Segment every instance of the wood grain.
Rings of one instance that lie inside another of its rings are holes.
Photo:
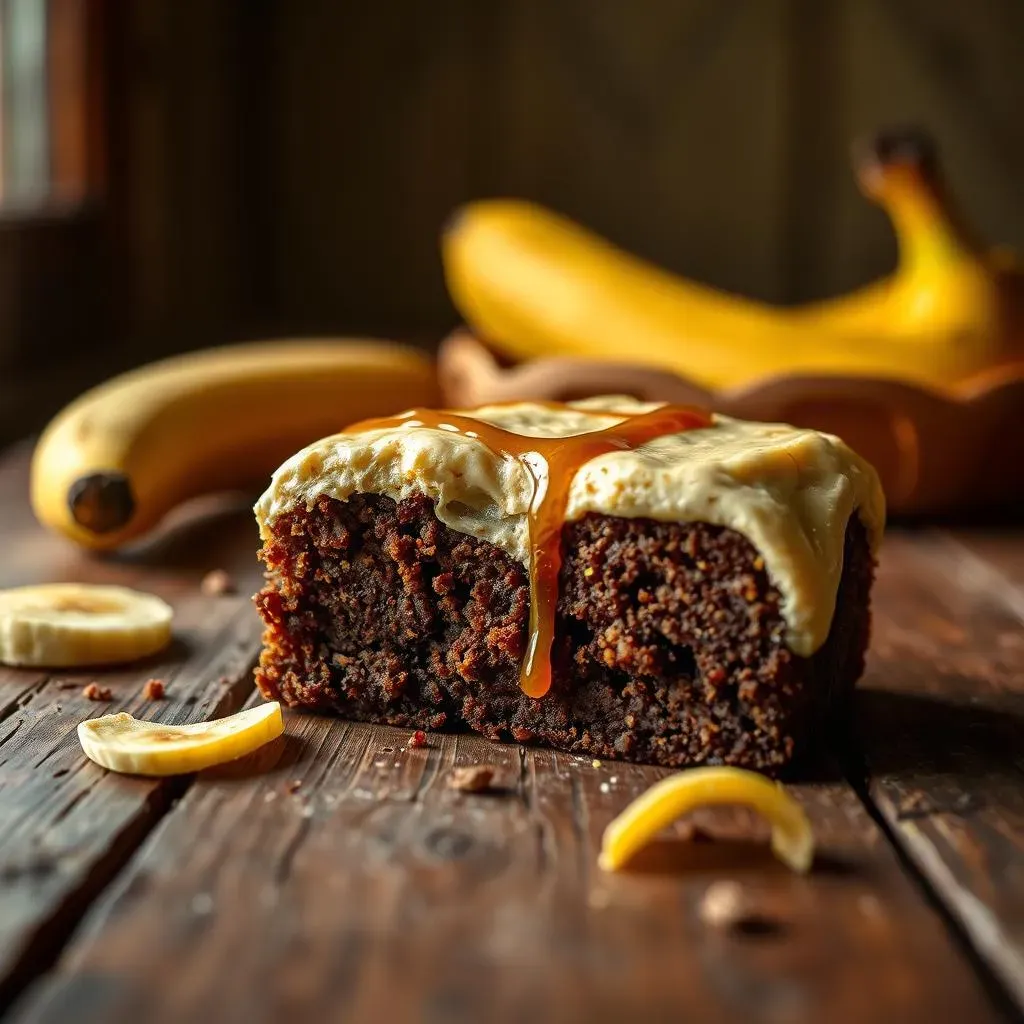
[[[90,901],[107,884],[184,787],[181,780],[154,781],[111,775],[85,760],[74,732],[80,720],[123,709],[136,716],[177,723],[218,716],[235,710],[252,690],[251,668],[258,645],[259,625],[248,598],[258,579],[253,525],[234,516],[197,523],[187,532],[168,531],[148,547],[115,560],[89,559],[65,543],[43,533],[34,523],[26,504],[28,447],[22,447],[0,465],[0,511],[3,515],[5,557],[0,566],[0,586],[66,580],[120,583],[158,593],[175,607],[175,640],[167,653],[124,669],[55,674],[0,667],[0,921],[0,1008],[52,960]],[[230,569],[238,582],[238,595],[205,597],[197,586],[204,571],[216,567]],[[113,691],[113,702],[100,704],[82,697],[82,688],[93,679]],[[140,692],[150,677],[165,680],[168,699],[147,703]]]
[[[657,769],[607,764],[596,768],[586,759],[487,743],[472,736],[432,736],[428,748],[407,747],[407,732],[290,714],[286,741],[233,768],[205,773],[154,831],[113,888],[98,901],[66,955],[14,1020],[87,1022],[313,1019],[446,1021],[609,1020],[837,1021],[998,1020],[965,960],[907,878],[851,789],[843,783],[796,787],[820,838],[818,866],[809,878],[794,877],[770,857],[758,822],[742,812],[706,814],[699,821],[715,842],[668,838],[644,852],[632,873],[606,876],[594,866],[601,832],[614,813],[660,774]],[[702,922],[698,907],[710,882],[724,878],[739,880],[767,928],[717,931]],[[495,766],[495,794],[456,793],[445,784],[453,765],[476,763]]]
[[[876,595],[875,636],[861,706],[860,732],[866,755],[871,798],[905,850],[1023,1009],[1024,999],[1024,638],[1020,603],[996,566],[989,566],[945,533],[926,532],[890,536],[885,543]]]

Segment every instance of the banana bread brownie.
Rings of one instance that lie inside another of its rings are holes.
[[[255,599],[266,626],[257,680],[263,694],[299,706],[412,728],[473,729],[489,737],[669,766],[722,762],[774,773],[789,765],[848,696],[862,670],[869,629],[869,595],[885,512],[875,472],[835,437],[779,425],[753,424],[614,397],[566,405],[519,403],[454,414],[416,410],[389,421],[368,422],[310,446],[283,466],[257,506],[268,582]]]

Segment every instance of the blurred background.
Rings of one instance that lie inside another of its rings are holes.
[[[509,193],[542,201],[672,270],[763,299],[787,303],[840,292],[888,270],[896,256],[888,222],[857,193],[848,161],[851,139],[889,123],[918,122],[936,133],[955,192],[990,242],[1024,243],[1021,40],[1024,36],[1024,4],[1009,0],[765,0],[449,0],[351,4],[323,0],[0,0],[0,439],[30,433],[71,396],[114,372],[166,354],[229,340],[295,333],[369,333],[433,343],[457,321],[442,281],[436,239],[453,209],[469,198]]]

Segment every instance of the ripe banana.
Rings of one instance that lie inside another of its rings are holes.
[[[171,637],[172,608],[159,598],[123,587],[79,584],[47,584],[0,591],[0,662],[11,665],[57,668],[128,662],[156,653],[167,645]]]
[[[163,776],[192,773],[245,756],[281,735],[284,727],[280,706],[277,702],[269,702],[215,721],[176,726],[137,720],[124,712],[82,722],[78,727],[78,738],[88,759],[112,771],[149,776]]]
[[[117,377],[86,393],[61,412],[45,430],[34,452],[31,476],[31,501],[39,521],[86,547],[109,550],[141,536],[184,500],[206,493],[261,485],[275,468],[298,449],[355,421],[434,402],[436,385],[432,359],[414,349],[377,341],[299,340],[236,345],[172,358]]]
[[[1001,256],[981,250],[954,216],[944,192],[929,143],[906,133],[880,136],[858,168],[861,188],[890,214],[900,242],[900,266],[891,277],[845,297],[788,310],[742,299],[672,275],[624,252],[564,218],[522,201],[481,201],[463,209],[442,240],[447,283],[457,308],[482,338],[513,359],[564,356],[644,364],[676,372],[710,389],[738,387],[781,373],[854,374],[901,379],[949,390],[977,372],[1024,358],[1024,276]]]

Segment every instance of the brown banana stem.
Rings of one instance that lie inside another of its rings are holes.
[[[879,133],[866,144],[860,143],[855,150],[858,183],[866,196],[884,208],[892,220],[898,240],[901,264],[910,268],[930,265],[939,261],[981,257],[985,249],[961,215],[945,186],[936,145],[927,134],[915,129],[901,129]]]

